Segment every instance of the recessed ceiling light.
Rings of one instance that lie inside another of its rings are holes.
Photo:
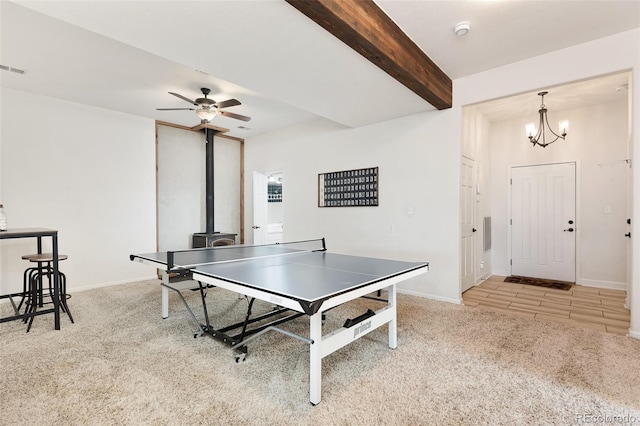
[[[455,25],[454,29],[454,33],[458,36],[460,37],[466,35],[470,30],[470,23],[466,21],[459,23]]]

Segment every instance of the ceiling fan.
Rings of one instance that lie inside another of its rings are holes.
[[[196,108],[156,108],[161,111],[178,110],[190,110],[195,111],[197,116],[204,122],[210,122],[217,114],[227,117],[245,121],[251,121],[250,117],[222,110],[222,108],[236,106],[241,104],[238,100],[234,99],[218,102],[207,97],[211,90],[207,88],[201,88],[201,91],[204,97],[193,100],[174,92],[167,92],[170,94],[175,96],[196,106]]]

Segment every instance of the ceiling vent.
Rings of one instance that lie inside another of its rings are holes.
[[[13,72],[19,74],[25,74],[25,70],[20,69],[7,66],[3,65],[0,64],[0,69],[7,71]]]

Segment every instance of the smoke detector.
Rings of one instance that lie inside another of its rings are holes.
[[[458,36],[460,37],[466,35],[470,30],[470,23],[466,21],[459,23],[455,25],[454,29],[454,33]]]

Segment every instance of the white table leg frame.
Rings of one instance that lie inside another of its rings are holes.
[[[161,286],[162,290],[162,318],[165,319],[169,317],[169,290],[166,286]],[[162,271],[162,283],[169,285],[169,276],[166,271]]]
[[[393,349],[397,348],[397,325],[396,286],[395,284],[388,287],[388,304],[383,308],[375,312],[375,314],[348,328],[342,327],[324,336],[322,334],[322,311],[310,316],[310,338],[313,342],[310,346],[310,401],[312,405],[317,405],[321,400],[321,368],[322,358],[332,353],[385,324],[389,324],[388,330],[389,348]]]

